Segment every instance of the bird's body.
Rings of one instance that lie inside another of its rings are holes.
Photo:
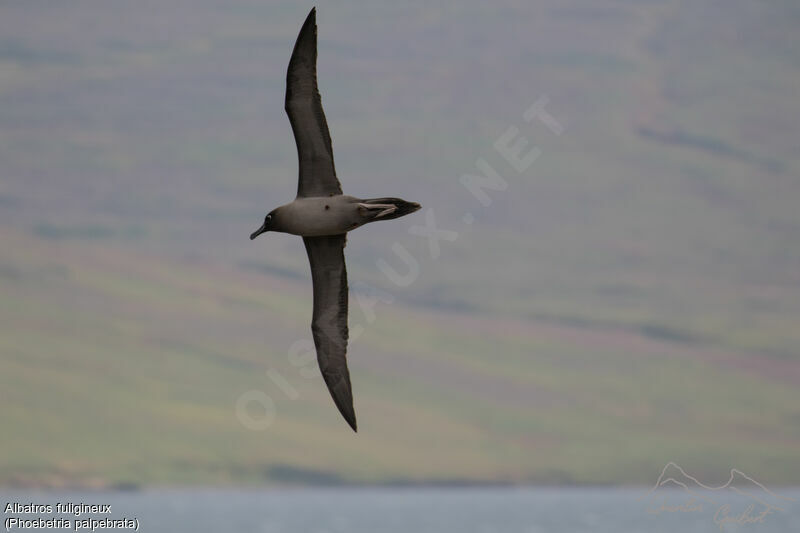
[[[289,117],[297,146],[299,165],[299,179],[296,199],[271,211],[265,218],[263,226],[251,235],[251,240],[270,230],[302,236],[310,262],[313,287],[313,306],[312,329],[320,370],[337,407],[353,430],[357,429],[350,379],[346,361],[348,300],[347,276],[343,252],[348,232],[370,222],[397,218],[418,210],[419,204],[392,197],[365,199],[344,195],[335,172],[331,140],[317,87],[316,70],[317,44],[315,9],[312,9],[299,33],[288,67],[285,109]]]
[[[394,198],[373,199],[365,200],[346,195],[336,195],[325,197],[309,197],[299,198],[272,211],[272,230],[306,237],[325,236],[343,234],[369,222],[383,219],[396,218],[395,214],[400,211],[418,208],[418,204],[407,202]]]
[[[298,198],[291,202],[277,208],[273,211],[273,225],[286,233],[308,237],[343,234],[357,227],[363,223],[357,206],[360,200],[351,196],[337,195],[328,197],[316,197]]]

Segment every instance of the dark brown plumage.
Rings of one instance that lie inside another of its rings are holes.
[[[312,330],[320,370],[336,406],[353,430],[357,429],[350,378],[346,358],[348,335],[348,290],[344,251],[347,232],[369,222],[397,218],[418,210],[421,205],[396,198],[363,199],[344,195],[335,172],[331,139],[318,90],[316,71],[317,47],[316,9],[312,9],[301,29],[294,47],[288,68],[285,106],[297,145],[299,172],[297,196],[294,201],[273,210],[265,218],[263,225],[251,235],[251,240],[268,230],[302,235],[310,263],[313,287],[313,305]]]

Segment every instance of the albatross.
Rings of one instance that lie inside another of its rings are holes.
[[[266,215],[262,226],[250,235],[251,240],[270,230],[302,236],[310,264],[313,288],[313,310],[311,328],[321,373],[337,408],[353,430],[357,431],[351,384],[346,358],[348,335],[348,288],[344,252],[347,233],[367,223],[401,217],[420,209],[420,204],[392,197],[365,199],[344,195],[335,171],[331,139],[318,90],[316,73],[317,41],[316,10],[312,8],[299,33],[290,59],[287,74],[285,105],[296,143],[299,163],[299,176],[296,200],[272,210]]]

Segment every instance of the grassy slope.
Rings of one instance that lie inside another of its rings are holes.
[[[322,49],[320,75],[344,188],[365,196],[426,197],[440,224],[461,233],[432,261],[424,241],[404,233],[403,224],[359,230],[347,247],[351,277],[391,292],[395,305],[378,304],[374,323],[354,303],[350,327],[365,326],[350,355],[361,433],[350,435],[318,378],[309,378],[287,358],[292,342],[309,337],[310,296],[304,254],[296,239],[278,237],[248,248],[245,236],[276,194],[291,194],[294,150],[281,107],[283,70],[298,16],[296,10],[240,1],[222,11],[209,2],[193,2],[191,25],[180,2],[164,4],[160,13],[15,5],[4,6],[0,26],[0,384],[3,394],[0,483],[176,483],[281,480],[503,480],[545,482],[651,482],[670,459],[710,482],[736,467],[766,482],[798,483],[800,309],[797,120],[798,49],[790,3],[751,8],[743,1],[726,10],[725,21],[700,2],[657,2],[551,3],[486,11],[478,3],[459,12],[390,13],[378,8],[320,7]],[[544,93],[568,129],[558,138],[538,126],[523,130],[544,152],[530,172],[516,175],[491,149],[492,141],[512,123],[524,129],[519,113]],[[509,190],[483,209],[457,183],[483,155],[509,180]],[[395,238],[420,259],[421,275],[409,288],[395,288],[375,266]],[[276,402],[277,419],[265,433],[246,430],[235,417],[235,399],[250,389],[262,390]],[[277,371],[297,392],[292,400],[266,374]],[[466,210],[478,216],[472,227],[458,222]]]
[[[2,308],[2,386],[5,404],[0,421],[7,429],[0,475],[5,482],[75,483],[205,482],[258,481],[287,474],[279,467],[321,472],[361,481],[456,479],[549,482],[644,482],[643,474],[672,459],[705,474],[720,475],[730,463],[774,482],[793,482],[798,473],[787,465],[798,464],[796,386],[800,372],[797,363],[777,360],[767,365],[727,352],[653,340],[624,330],[600,332],[542,323],[424,311],[397,304],[378,304],[372,324],[355,304],[350,326],[363,325],[364,333],[352,344],[351,361],[361,433],[353,436],[337,415],[319,378],[310,378],[287,357],[291,343],[307,337],[308,283],[247,273],[225,266],[203,266],[134,253],[117,246],[52,242],[4,229],[2,240],[21,252],[3,261]],[[236,418],[235,403],[242,391],[262,390],[276,402],[276,421],[264,432],[248,430]],[[278,372],[297,393],[290,398],[267,375],[268,368]]]

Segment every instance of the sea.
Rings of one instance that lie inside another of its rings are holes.
[[[780,489],[759,493],[726,491],[704,495],[678,489],[620,488],[520,488],[498,487],[465,488],[447,487],[326,487],[318,488],[224,489],[164,489],[97,491],[21,490],[0,490],[5,531],[137,531],[159,533],[545,533],[703,533],[722,532],[783,533],[800,532],[800,488]]]

